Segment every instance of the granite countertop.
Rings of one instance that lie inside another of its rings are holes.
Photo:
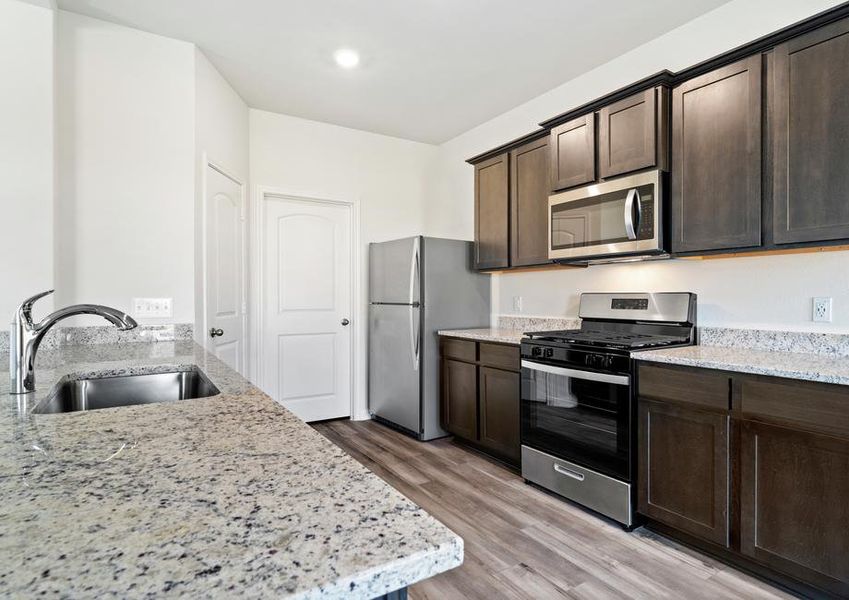
[[[849,385],[849,357],[780,351],[772,351],[702,345],[635,352],[631,355],[638,360],[740,372],[820,382]]]
[[[474,328],[472,329],[448,330],[442,330],[438,331],[438,335],[443,336],[460,338],[478,341],[502,343],[519,345],[521,340],[525,335],[524,331],[512,329],[498,328]]]
[[[36,400],[24,410],[18,408],[18,396],[9,395],[9,371],[0,369],[0,596],[108,597],[245,595],[309,598],[373,598],[462,564],[463,540],[224,364],[191,341],[65,347],[38,355]],[[196,364],[222,392],[211,398],[62,414],[32,414],[31,408],[63,376],[133,374],[185,368]]]

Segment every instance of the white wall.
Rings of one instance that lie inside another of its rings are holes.
[[[849,331],[849,287],[846,272],[847,252],[697,261],[678,260],[659,263],[594,266],[586,270],[504,274],[493,277],[493,304],[495,313],[513,314],[513,296],[522,295],[524,315],[576,316],[578,294],[582,291],[692,290],[700,293],[700,320],[703,324],[822,331]],[[838,4],[833,0],[734,0],[696,19],[443,144],[433,178],[438,184],[430,201],[433,208],[425,217],[428,234],[473,239],[473,168],[463,160],[530,131],[539,122],[663,69],[680,70]],[[834,323],[814,324],[810,319],[811,296],[834,296]]]
[[[194,297],[196,325],[194,338],[203,344],[208,341],[204,327],[203,250],[203,183],[207,168],[204,160],[211,161],[225,169],[229,174],[243,183],[247,193],[249,168],[248,123],[248,107],[242,99],[220,74],[201,51],[195,49],[195,194],[194,220],[195,226],[195,278]]]
[[[2,230],[0,234],[0,255],[2,262],[0,293],[0,328],[5,329],[17,305],[26,297],[53,287],[53,216],[54,188],[53,45],[54,23],[52,10],[12,0],[0,0],[0,79],[3,83],[0,95],[0,192],[0,213],[2,217]],[[51,299],[44,299],[37,306],[37,315],[49,310],[52,305]]]
[[[361,250],[360,313],[354,317],[360,324],[361,342],[358,348],[355,368],[356,404],[354,414],[356,418],[366,418],[366,347],[367,243],[421,234],[426,212],[430,211],[429,178],[433,173],[438,148],[434,146],[257,110],[250,109],[250,178],[252,187],[269,186],[315,197],[354,199],[360,203],[361,228],[360,232]]]
[[[130,310],[132,297],[173,297],[174,315],[169,322],[191,322],[194,318],[194,176],[195,60],[194,45],[63,11],[57,11],[57,139],[56,270],[57,304],[95,302]],[[80,323],[103,323],[89,316]]]

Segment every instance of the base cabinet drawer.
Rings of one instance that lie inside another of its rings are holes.
[[[639,399],[639,465],[638,510],[644,515],[694,536],[725,547],[729,546],[729,485],[730,471],[729,440],[730,418],[726,413],[701,411],[683,406]]]
[[[849,597],[849,440],[804,432],[752,421],[741,421],[741,551],[751,559],[796,578],[806,581],[841,597]]]

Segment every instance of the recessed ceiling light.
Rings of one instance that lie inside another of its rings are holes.
[[[336,51],[333,55],[336,62],[340,67],[348,69],[356,67],[359,63],[360,59],[358,53],[352,49],[342,49]]]

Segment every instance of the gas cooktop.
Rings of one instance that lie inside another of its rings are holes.
[[[689,336],[660,335],[634,332],[608,331],[585,329],[576,329],[574,330],[561,330],[542,332],[530,332],[525,334],[529,339],[550,341],[565,344],[577,344],[622,349],[638,349],[688,343]]]

